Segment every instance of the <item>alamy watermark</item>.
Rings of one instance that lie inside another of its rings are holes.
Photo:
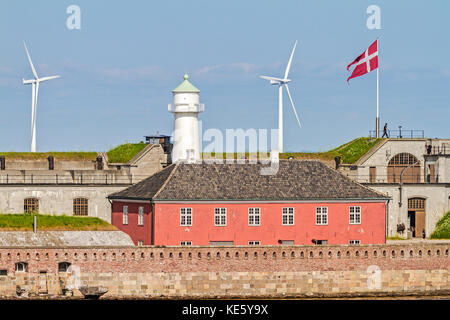
[[[204,154],[196,162],[201,161],[205,163],[222,163],[255,164],[260,163],[268,165],[261,168],[260,173],[263,175],[273,175],[278,172],[279,164],[279,156],[276,143],[279,129],[260,129],[250,128],[245,130],[241,128],[231,129],[225,129],[225,133],[217,128],[208,128],[203,134],[201,121],[199,121],[199,134],[200,140],[199,149]],[[177,143],[183,144],[184,140],[190,138],[174,131],[171,135],[177,139]],[[184,159],[184,151],[181,151],[177,158]],[[270,140],[270,150],[269,147],[269,138]]]
[[[66,27],[70,30],[72,30],[77,29],[77,30],[81,29],[81,10],[79,6],[77,5],[71,5],[67,7],[66,12],[69,16],[66,21]]]
[[[381,10],[379,6],[375,5],[371,5],[367,7],[366,13],[370,15],[367,19],[366,21],[366,25],[369,30],[380,29],[381,29]]]
[[[367,283],[367,288],[370,290],[377,290],[381,289],[381,283],[382,285],[381,276],[381,270],[379,266],[375,265],[371,265],[367,267],[366,272],[368,274]]]

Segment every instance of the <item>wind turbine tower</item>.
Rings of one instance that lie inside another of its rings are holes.
[[[259,76],[264,79],[269,80],[271,85],[278,85],[279,98],[278,101],[279,102],[278,107],[279,114],[278,125],[279,129],[278,134],[278,149],[279,153],[283,153],[283,86],[284,86],[288,95],[295,115],[298,123],[301,128],[301,124],[297,113],[289,90],[288,83],[291,81],[288,76],[292,62],[293,57],[297,43],[297,40],[295,43],[289,60],[285,71],[284,78],[280,78],[265,76]]]
[[[30,65],[34,76],[34,79],[27,80],[23,79],[23,85],[32,84],[32,99],[31,132],[31,152],[36,152],[36,123],[37,103],[39,87],[40,82],[43,82],[48,80],[55,79],[61,77],[58,75],[39,78],[33,64],[29,53],[26,45],[24,40],[24,45],[25,49],[28,59]]]

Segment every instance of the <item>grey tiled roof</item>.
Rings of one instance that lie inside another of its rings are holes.
[[[150,199],[163,201],[167,200],[256,200],[261,201],[308,200],[373,199],[382,200],[388,197],[369,188],[355,182],[344,176],[337,171],[328,167],[319,161],[303,160],[280,160],[278,172],[273,175],[261,175],[261,168],[268,167],[268,164],[240,164],[236,163],[228,164],[211,164],[207,163],[195,164],[177,163],[170,166],[150,177],[124,190],[111,195],[111,199]]]

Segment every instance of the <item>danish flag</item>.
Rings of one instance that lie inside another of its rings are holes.
[[[352,78],[358,77],[363,75],[373,70],[378,68],[378,39],[373,43],[372,43],[366,51],[360,55],[351,63],[346,67],[348,71],[352,65],[356,64],[356,65],[351,75],[347,80],[347,82]]]

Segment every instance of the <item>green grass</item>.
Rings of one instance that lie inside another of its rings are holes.
[[[45,160],[51,155],[57,160],[95,160],[97,156],[97,152],[55,152],[49,151],[51,152],[0,152],[0,156],[5,156],[6,159],[29,160]]]
[[[308,159],[333,160],[337,156],[341,156],[341,163],[352,164],[362,157],[366,153],[382,139],[360,137],[338,147],[325,152],[305,152],[283,153],[280,154],[280,159],[287,159],[292,156],[295,159]],[[229,154],[223,153],[223,159],[226,155],[230,158],[238,159],[249,156],[249,153],[239,153]],[[215,153],[202,154],[203,159],[214,157]],[[270,157],[268,153],[266,157]]]
[[[59,216],[37,214],[37,225],[39,231],[45,231],[50,230],[54,231],[58,230],[63,231],[98,231],[117,230],[114,226],[98,218],[92,217]],[[33,214],[0,214],[0,231],[29,231],[33,230]]]
[[[363,137],[353,140],[336,148],[330,150],[325,152],[307,153],[284,153],[280,155],[280,159],[286,159],[291,156],[297,159],[309,159],[311,158],[323,160],[333,160],[337,156],[341,156],[341,163],[352,164],[358,160],[382,139],[378,139]]]
[[[450,239],[450,211],[449,211],[437,222],[435,230],[431,235],[430,239]]]
[[[394,236],[390,237],[387,237],[386,240],[406,240],[405,238],[398,236]]]
[[[143,149],[147,146],[147,144],[143,142],[139,142],[141,143],[126,143],[115,147],[111,149],[107,152],[109,162],[112,163],[126,163],[129,161],[137,154]]]

